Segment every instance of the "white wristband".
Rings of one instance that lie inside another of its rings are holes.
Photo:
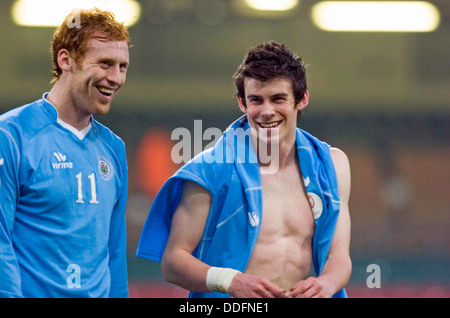
[[[238,273],[240,273],[240,271],[234,269],[228,268],[210,267],[207,273],[206,283],[208,288],[211,292],[215,292],[228,293],[229,288],[234,277]]]

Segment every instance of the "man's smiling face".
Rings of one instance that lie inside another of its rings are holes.
[[[88,40],[87,49],[85,55],[78,61],[72,69],[71,84],[70,93],[74,106],[86,114],[105,114],[109,112],[112,99],[120,88],[125,83],[129,58],[129,49],[126,41],[107,41],[93,37]]]
[[[258,136],[278,136],[278,140],[280,144],[287,142],[295,142],[297,119],[297,113],[307,105],[308,100],[308,96],[307,92],[303,98],[296,105],[291,81],[285,78],[277,78],[267,81],[261,81],[248,77],[245,81],[245,106],[241,99],[239,99],[239,104],[242,111],[247,114],[248,120],[252,128],[256,129]],[[263,129],[266,134],[261,134]]]

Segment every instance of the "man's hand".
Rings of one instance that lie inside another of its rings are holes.
[[[289,294],[289,298],[329,298],[333,296],[332,287],[324,280],[318,277],[310,277],[306,279],[301,281],[300,281],[293,286]]]
[[[287,294],[285,290],[282,289],[268,280],[264,278],[256,276],[239,273],[238,272],[233,279],[229,289],[229,293],[231,297],[236,298],[287,298]]]

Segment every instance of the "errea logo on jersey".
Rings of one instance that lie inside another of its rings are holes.
[[[67,162],[67,157],[66,155],[59,152],[54,152],[53,155],[56,159],[59,162],[52,162],[52,165],[53,169],[69,169],[73,168],[73,163],[71,162]]]

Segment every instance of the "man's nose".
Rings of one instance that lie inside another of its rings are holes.
[[[123,72],[120,67],[120,65],[115,65],[114,67],[110,68],[110,69],[107,75],[107,80],[113,85],[118,87],[122,86],[125,81],[126,77],[126,72]]]
[[[261,116],[267,116],[265,117],[273,116],[275,114],[275,110],[273,106],[269,101],[265,101],[262,105],[261,113]]]

